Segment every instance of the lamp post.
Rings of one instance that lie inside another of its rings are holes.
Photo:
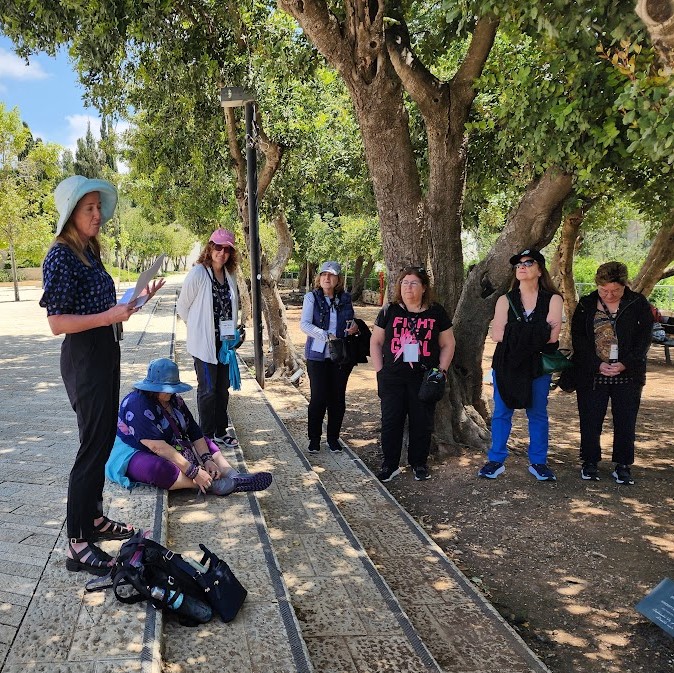
[[[248,204],[250,266],[251,274],[251,292],[252,314],[254,333],[254,351],[255,373],[258,384],[264,389],[264,367],[262,333],[261,263],[258,219],[256,149],[256,137],[253,121],[255,100],[254,96],[241,87],[221,87],[221,104],[223,108],[245,106],[245,112],[247,180]]]

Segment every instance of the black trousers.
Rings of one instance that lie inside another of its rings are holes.
[[[229,396],[229,366],[221,363],[211,364],[194,357],[194,366],[198,382],[197,393],[197,403],[199,415],[199,422],[202,432],[211,439],[215,436],[224,436],[230,423],[227,411]]]
[[[346,408],[345,393],[352,367],[341,367],[335,364],[330,360],[313,360],[307,359],[306,363],[310,384],[310,398],[308,410],[308,436],[310,440],[320,440],[322,433],[322,425],[327,411],[327,440],[335,440],[339,438]]]
[[[93,532],[93,520],[103,515],[103,505],[104,469],[115,439],[119,404],[120,380],[120,348],[114,337],[112,327],[101,327],[74,334],[66,335],[61,348],[61,373],[71,405],[77,416],[80,446],[69,479],[67,509],[67,534],[70,539],[89,539]]]
[[[601,450],[600,441],[603,423],[607,411],[609,398],[611,402],[613,425],[613,444],[612,459],[615,463],[631,465],[634,461],[635,428],[643,386],[635,383],[597,385],[593,388],[578,388],[577,394],[581,439],[580,454],[581,460],[598,463],[601,459]]]
[[[412,467],[425,466],[429,455],[431,437],[433,429],[435,404],[424,403],[419,400],[418,394],[423,376],[423,371],[413,378],[405,378],[381,369],[377,374],[378,394],[380,398],[382,418],[381,441],[383,456],[383,466],[394,470],[400,465],[405,419],[409,421],[408,462]]]

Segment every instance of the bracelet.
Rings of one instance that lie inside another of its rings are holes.
[[[214,461],[212,454],[208,453],[206,453],[199,456],[199,457],[202,462],[204,462],[208,460]]]
[[[186,470],[185,474],[188,479],[194,479],[197,475],[199,470],[199,466],[195,464],[191,464],[189,468]]]

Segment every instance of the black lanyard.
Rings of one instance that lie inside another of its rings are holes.
[[[163,416],[168,422],[174,434],[177,443],[184,449],[189,450],[193,450],[191,441],[176,419],[174,418],[173,414],[169,412],[159,403]],[[171,405],[172,409],[173,405]]]
[[[227,287],[230,295],[230,305],[231,303],[231,291],[229,291],[229,285],[226,273],[224,273],[225,281],[225,285],[220,285],[219,281],[217,281],[211,268],[209,276],[210,275],[212,283],[213,289],[213,293],[215,296],[218,304],[219,310],[219,315],[223,320],[226,319],[226,314],[227,315],[224,304],[220,295],[219,287]]]
[[[404,302],[402,302],[402,306],[405,312],[407,320],[407,324],[409,333],[413,336],[416,342],[419,343],[419,333],[420,329],[417,324],[419,319],[418,314],[413,315],[407,308]]]
[[[607,306],[599,294],[598,296],[599,302],[600,302],[605,313],[611,325],[613,332],[617,336],[616,328],[615,323],[616,325],[616,317],[619,310],[619,305],[615,316],[611,313]]]

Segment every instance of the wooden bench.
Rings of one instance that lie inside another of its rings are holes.
[[[664,348],[665,354],[665,360],[667,365],[672,365],[670,348],[674,347],[674,324],[670,317],[668,322],[662,324],[667,338],[664,342],[651,341],[653,346],[660,346]]]
[[[667,365],[672,365],[670,350],[670,348],[674,347],[674,339],[669,339],[664,342],[657,342],[653,341],[651,346],[663,347],[665,352],[665,360]]]

